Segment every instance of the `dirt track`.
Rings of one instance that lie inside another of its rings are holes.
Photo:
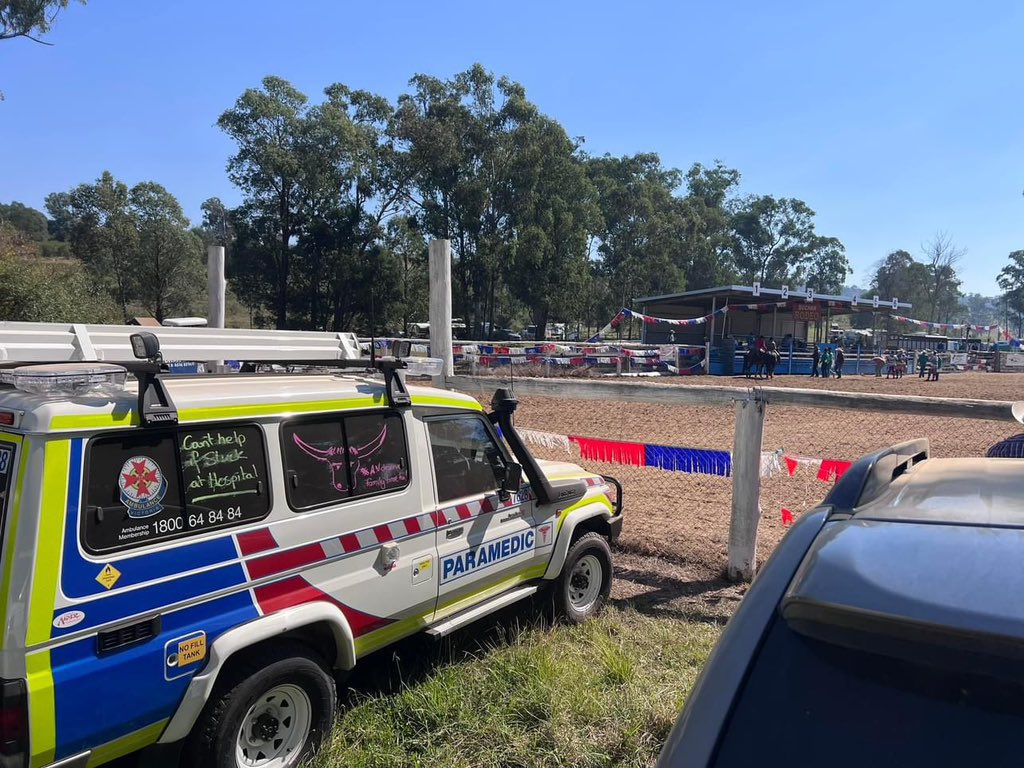
[[[621,543],[632,552],[667,557],[705,578],[713,578],[724,565],[731,500],[730,479],[588,462],[586,467],[619,477],[625,482],[627,519]],[[765,426],[764,450],[782,449],[786,455],[822,459],[853,460],[870,451],[907,439],[928,436],[935,456],[977,456],[1001,438],[1024,431],[1020,424],[934,417],[900,416],[791,407],[769,408]],[[659,406],[605,401],[572,402],[551,398],[524,397],[516,420],[521,426],[555,433],[698,448],[732,450],[734,417],[732,407]],[[963,373],[944,375],[939,382],[925,382],[914,376],[895,381],[860,375],[825,381],[804,376],[778,376],[769,385],[808,387],[836,390],[1003,400],[1024,399],[1024,374]],[[797,515],[821,500],[830,486],[817,478],[809,466],[800,466],[793,478],[785,474],[764,480],[762,491],[762,521],[759,530],[759,558],[766,557],[782,535],[781,510],[784,506]],[[737,378],[681,377],[656,381],[682,387],[710,383],[747,387],[752,382]],[[566,458],[564,452],[536,449],[545,458]]]

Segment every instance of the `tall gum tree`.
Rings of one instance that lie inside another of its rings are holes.
[[[281,329],[288,327],[288,297],[293,239],[297,233],[301,214],[310,190],[306,177],[309,169],[317,165],[308,153],[317,151],[307,140],[307,97],[283,78],[268,76],[263,79],[260,88],[249,88],[238,98],[233,107],[219,116],[218,126],[237,143],[238,150],[229,160],[227,168],[229,177],[242,191],[245,205],[272,227],[277,241],[271,260],[275,290],[274,310],[276,326]]]

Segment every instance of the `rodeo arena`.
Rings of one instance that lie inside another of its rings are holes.
[[[896,298],[822,295],[776,287],[731,285],[667,295],[639,297],[584,340],[501,343],[453,339],[450,243],[441,240],[430,244],[430,323],[420,325],[430,338],[412,342],[409,377],[472,395],[486,405],[497,387],[509,388],[519,402],[515,423],[539,458],[574,462],[621,479],[628,520],[618,544],[625,571],[616,582],[622,597],[651,603],[684,600],[711,615],[728,616],[747,583],[795,518],[820,501],[853,461],[868,452],[926,434],[936,456],[983,456],[992,445],[1021,431],[1012,406],[1024,382],[1024,354],[1017,339],[1004,327],[926,322],[913,317],[915,307]],[[71,351],[59,359],[102,360],[93,341],[112,327],[29,323],[0,323],[0,347],[18,338]],[[232,330],[224,342],[280,349],[338,348],[338,333]],[[192,322],[210,327],[160,330],[223,334],[223,248],[209,247],[210,317]],[[165,355],[165,364],[175,373],[232,370],[230,361],[191,360],[188,353]],[[398,339],[363,338],[363,353],[388,357]]]

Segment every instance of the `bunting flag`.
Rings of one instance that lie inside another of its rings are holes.
[[[520,436],[529,443],[550,449],[554,449],[561,450],[568,454],[571,454],[571,444],[568,436],[536,430],[519,428],[517,431]]]
[[[731,453],[727,451],[681,448],[653,445],[645,445],[646,465],[672,471],[723,476],[731,476]]]
[[[577,445],[580,450],[581,458],[594,461],[636,466],[646,466],[646,458],[643,444],[627,442],[569,436],[569,441]]]
[[[987,333],[995,331],[1001,334],[1006,334],[1005,330],[997,324],[985,325],[967,324],[941,323],[919,320],[899,315],[892,314],[888,316],[893,320],[910,324],[935,330],[962,330],[966,329],[974,331],[978,333]]]
[[[794,516],[792,512],[786,508],[781,508],[781,521],[783,526],[791,525],[794,521]]]
[[[727,477],[732,475],[732,456],[730,451],[661,445],[557,434],[538,430],[519,428],[519,432],[523,439],[534,445],[571,454],[573,445],[578,446],[581,459],[605,463],[654,468],[670,471]],[[782,449],[761,453],[760,467],[762,478],[774,477],[785,473],[792,478],[800,465],[810,466],[814,470],[818,479],[827,482],[839,480],[852,464],[848,461],[785,455]]]
[[[782,465],[781,463],[782,453],[781,449],[773,452],[762,452],[760,466],[760,476],[763,478],[770,478],[782,473]]]
[[[707,322],[712,318],[718,315],[726,313],[729,309],[728,305],[702,317],[683,319],[673,319],[661,318],[645,315],[626,308],[620,309],[619,316],[627,318],[632,318],[641,320],[645,324],[664,324],[676,326],[688,326],[702,324]]]
[[[842,477],[852,464],[851,462],[826,459],[822,460],[820,468],[817,474],[817,478],[826,482],[837,480]]]

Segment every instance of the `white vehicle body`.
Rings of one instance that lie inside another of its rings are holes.
[[[259,654],[266,643],[286,638],[311,646],[335,669],[350,669],[365,655],[422,629],[442,633],[559,577],[571,541],[592,530],[613,539],[621,525],[621,510],[611,484],[571,463],[532,463],[519,490],[503,490],[502,476],[523,462],[510,435],[498,430],[473,398],[442,390],[409,388],[410,404],[395,405],[381,379],[336,374],[159,376],[176,412],[176,422],[146,425],[136,382],[100,396],[43,396],[0,385],[0,480],[3,497],[2,649],[0,653],[4,717],[24,716],[24,731],[6,733],[12,751],[5,766],[96,765],[153,744],[174,755],[235,659]]]

